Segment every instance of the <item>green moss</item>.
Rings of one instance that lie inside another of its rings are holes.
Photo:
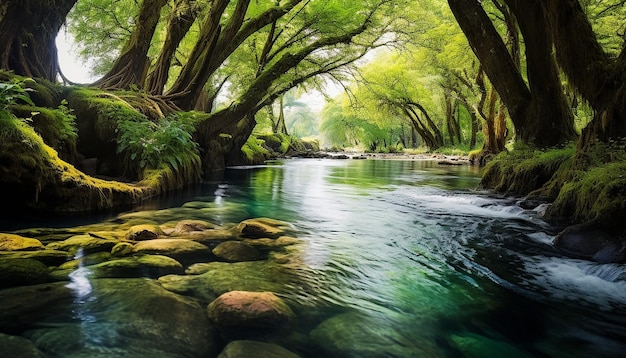
[[[269,158],[272,154],[263,146],[265,141],[261,139],[258,139],[254,136],[250,136],[244,145],[241,149],[247,160],[251,163],[261,163]]]
[[[109,208],[118,205],[134,203],[147,194],[148,189],[123,183],[102,180],[90,177],[79,171],[72,165],[60,159],[56,151],[45,143],[39,135],[26,123],[15,118],[0,119],[0,172],[2,176],[1,190],[5,200],[4,205],[13,205],[17,208],[22,207],[27,207],[58,211],[72,211]]]
[[[567,147],[542,151],[526,148],[501,153],[486,166],[481,183],[483,187],[490,188],[497,192],[509,194],[522,195],[526,195],[533,191],[541,188],[552,179],[555,174],[563,167],[568,165],[568,161],[573,157],[575,151],[572,144]]]
[[[567,218],[576,223],[594,221],[604,227],[623,228],[623,221],[626,217],[626,162],[614,162],[601,165],[587,171],[578,171],[570,175],[574,178],[563,185],[557,198],[547,212],[549,217],[558,218]]]
[[[71,162],[75,161],[77,154],[76,144],[77,142],[77,130],[75,124],[75,117],[70,113],[61,109],[52,109],[41,107],[36,107],[25,105],[18,105],[11,108],[12,112],[20,118],[33,118],[30,123],[36,132],[41,136],[45,143],[49,145],[59,152],[60,156],[66,160]]]

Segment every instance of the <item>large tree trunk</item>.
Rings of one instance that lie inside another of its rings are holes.
[[[69,12],[77,0],[4,0],[0,6],[0,69],[9,70],[21,76],[42,78],[55,82],[59,71],[58,65],[57,50],[55,39]]]
[[[524,125],[516,129],[516,134],[523,142],[532,143],[543,148],[560,144],[575,139],[577,135],[574,129],[574,120],[563,90],[559,77],[559,73],[552,54],[552,42],[542,4],[544,0],[505,0],[509,7],[516,16],[519,27],[525,42],[528,81],[531,93],[531,100],[528,108]]]
[[[174,7],[174,12],[170,17],[168,24],[167,33],[163,46],[152,71],[149,74],[146,83],[146,89],[150,94],[157,95],[161,95],[169,77],[169,71],[177,49],[182,40],[188,32],[198,15],[199,9],[192,0],[176,0]]]
[[[144,86],[150,61],[147,55],[151,42],[153,36],[160,17],[161,10],[168,0],[144,0],[140,8],[138,17],[136,20],[136,26],[121,54],[117,59],[107,74],[102,78],[94,83],[94,85],[104,89],[129,89],[135,86],[141,88]]]
[[[620,56],[614,60],[610,60],[599,44],[584,11],[577,0],[546,0],[544,4],[551,26],[558,61],[569,80],[589,103],[594,110],[594,118],[584,130],[582,139],[579,143],[579,148],[583,149],[592,144],[597,140],[604,141],[626,137],[626,47],[624,47]]]
[[[245,11],[250,0],[238,1],[233,15],[223,30],[215,28],[213,24],[219,24],[220,17],[216,17],[216,22],[204,24],[202,34],[203,40],[199,41],[193,50],[190,59],[181,71],[181,73],[171,88],[167,91],[167,95],[172,97],[177,106],[184,109],[193,108],[202,91],[202,87],[227,58],[250,36],[267,25],[271,24],[287,13],[303,0],[291,0],[282,6],[270,9],[251,19],[244,20]],[[226,5],[230,1],[218,0],[212,5],[217,9],[210,11],[223,12],[221,5]]]
[[[551,42],[547,33],[545,18],[539,0],[507,0],[518,20],[527,47],[527,64],[530,89],[525,83],[505,44],[487,15],[477,0],[448,0],[455,17],[494,87],[507,108],[515,128],[517,140],[542,147],[554,146],[572,140],[575,135],[572,116],[567,109],[555,66],[551,54]]]

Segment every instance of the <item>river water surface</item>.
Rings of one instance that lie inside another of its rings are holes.
[[[155,203],[137,210],[155,209],[155,205],[185,206],[189,203],[210,202],[216,209],[205,219],[219,224],[257,217],[270,217],[292,223],[302,241],[303,278],[320,287],[318,300],[328,304],[327,320],[318,327],[310,327],[311,336],[282,344],[303,355],[349,357],[409,357],[432,356],[455,357],[616,357],[626,353],[626,269],[624,265],[594,263],[567,257],[551,246],[551,241],[558,230],[540,219],[542,207],[524,211],[513,198],[500,198],[478,190],[479,174],[477,169],[465,166],[440,166],[431,161],[355,160],[324,160],[280,160],[260,166],[227,169],[225,175],[169,202]]]

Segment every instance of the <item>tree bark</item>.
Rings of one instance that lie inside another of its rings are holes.
[[[567,107],[551,52],[551,44],[543,9],[539,0],[507,0],[507,4],[516,16],[526,44],[528,74],[530,89],[525,83],[515,63],[509,54],[505,44],[479,2],[475,0],[449,0],[448,2],[458,22],[491,82],[505,104],[515,128],[517,140],[541,147],[554,146],[574,139],[573,118]]]
[[[146,83],[146,90],[153,95],[162,95],[169,76],[170,67],[174,58],[176,51],[182,40],[188,32],[197,17],[199,9],[196,5],[189,0],[177,0],[174,6],[174,12],[170,17],[168,22],[167,35],[160,53],[151,72],[148,75]]]
[[[524,127],[516,128],[516,134],[523,142],[532,143],[542,148],[553,146],[576,138],[573,115],[565,96],[559,77],[559,72],[552,54],[552,42],[542,4],[544,0],[505,0],[509,7],[515,15],[521,32],[525,41],[528,83],[530,88],[531,96]]]
[[[190,59],[184,67],[171,89],[166,94],[173,97],[176,104],[181,108],[193,108],[203,85],[227,58],[250,36],[265,26],[274,22],[304,0],[292,0],[283,6],[270,9],[252,19],[244,21],[245,9],[251,0],[243,0],[238,2],[234,15],[224,29],[217,34],[211,29],[212,25],[207,23],[203,28],[202,34],[206,39],[198,41],[192,52]],[[216,17],[216,24],[219,24],[219,17]],[[215,4],[220,4],[221,0]],[[217,10],[224,11],[219,8]]]
[[[0,69],[9,70],[21,76],[42,78],[51,81],[56,82],[59,70],[56,44],[55,39],[69,12],[77,0],[4,0],[0,7],[4,14],[0,16]]]
[[[594,111],[594,117],[584,130],[579,146],[580,150],[592,144],[597,140],[604,141],[626,137],[626,47],[624,47],[620,56],[614,60],[610,59],[600,46],[584,11],[577,0],[546,0],[544,4],[553,36],[558,61],[569,80],[589,103]]]
[[[143,88],[150,63],[150,61],[147,55],[157,25],[160,18],[161,9],[164,7],[168,0],[144,0],[140,8],[138,16],[136,20],[136,26],[121,54],[117,59],[107,74],[92,85],[105,89],[131,89],[132,87]]]

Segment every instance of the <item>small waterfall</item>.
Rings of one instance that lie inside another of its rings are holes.
[[[92,291],[92,287],[89,281],[90,270],[86,267],[84,267],[82,261],[80,261],[79,266],[76,270],[69,274],[70,283],[65,286],[73,290],[78,299],[80,299],[88,295]],[[80,247],[77,253],[74,258],[79,259],[84,256],[83,249]]]

